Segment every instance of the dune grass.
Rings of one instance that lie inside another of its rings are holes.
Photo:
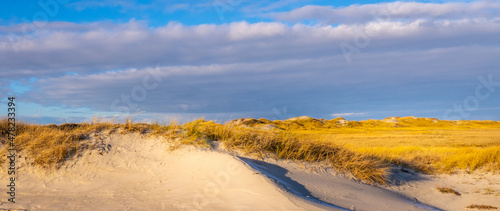
[[[488,121],[442,121],[434,119],[405,117],[386,120],[349,121],[339,118],[328,120],[315,119],[308,117],[300,117],[287,120],[245,119],[234,120],[225,124],[216,123],[199,119],[182,125],[175,121],[165,124],[157,123],[149,124],[133,122],[133,118],[127,118],[124,123],[103,121],[95,117],[89,123],[53,125],[41,125],[18,122],[16,144],[17,150],[24,151],[33,164],[48,168],[56,168],[62,165],[65,160],[77,155],[87,148],[81,146],[81,142],[89,138],[89,134],[103,131],[127,133],[139,133],[157,136],[163,136],[180,144],[187,144],[210,148],[214,147],[214,141],[220,141],[228,150],[240,152],[259,157],[270,157],[311,162],[326,162],[339,171],[347,172],[367,183],[387,183],[390,177],[391,165],[403,166],[425,173],[450,173],[457,170],[473,171],[480,170],[497,172],[500,168],[500,122]],[[0,141],[5,144],[8,125],[6,119],[1,119],[0,124]],[[0,161],[5,162],[6,146],[0,150]]]
[[[367,183],[380,183],[385,184],[389,176],[389,165],[377,158],[356,153],[337,145],[304,139],[289,131],[269,131],[235,127],[228,124],[223,125],[209,122],[205,124],[201,124],[201,133],[211,140],[220,140],[228,149],[233,150],[237,149],[247,154],[255,155],[261,157],[275,157],[279,159],[283,159],[300,160],[310,162],[326,161],[334,168],[341,171],[347,172]]]
[[[17,135],[15,141],[15,146],[18,151],[23,151],[30,160],[32,164],[46,168],[56,168],[62,165],[65,160],[80,153],[79,147],[81,142],[89,137],[89,133],[98,132],[105,130],[112,132],[118,129],[127,132],[144,132],[151,126],[138,123],[134,124],[130,119],[123,124],[101,121],[95,116],[90,123],[79,123],[81,124],[68,123],[57,125],[52,124],[46,125],[31,124],[20,122],[16,122],[16,127]],[[7,138],[8,123],[7,119],[0,119],[0,140],[2,144],[7,143]],[[7,146],[5,145],[0,151],[0,162],[5,162],[6,158]]]
[[[270,131],[239,127],[229,124],[220,124],[209,121],[198,119],[183,125],[173,122],[168,126],[163,127],[164,131],[155,132],[156,135],[165,135],[171,138],[180,138],[180,143],[199,146],[208,148],[212,148],[212,141],[220,141],[228,150],[232,151],[236,150],[243,153],[261,158],[266,157],[271,157],[282,159],[298,160],[310,162],[316,162],[323,161],[328,163],[334,168],[344,172],[350,173],[355,177],[367,183],[378,183],[385,184],[389,176],[389,165],[378,158],[363,155],[332,144],[318,142],[311,140],[306,140],[300,138],[292,132],[286,131]],[[176,133],[171,131],[179,131]]]
[[[449,194],[453,194],[457,196],[461,196],[461,194],[457,191],[453,190],[452,188],[444,187],[436,187],[437,190],[442,193]]]
[[[462,170],[468,172],[472,172],[477,170],[492,171],[496,171],[500,170],[500,127],[482,128],[460,128],[446,129],[442,128],[437,131],[436,128],[428,128],[408,127],[395,130],[388,130],[373,128],[366,130],[357,131],[349,130],[346,132],[337,130],[323,131],[315,133],[308,131],[295,131],[306,137],[310,137],[315,140],[321,140],[329,142],[333,144],[342,145],[351,150],[370,156],[374,156],[394,164],[411,168],[426,173],[450,173],[456,170]]]
[[[376,157],[389,163],[410,168],[425,173],[451,173],[457,171],[473,172],[477,170],[496,172],[500,170],[500,121],[446,121],[428,118],[398,117],[389,120],[395,121],[375,120],[369,120],[350,123],[338,124],[339,119],[329,120],[323,120],[322,126],[317,120],[310,118],[304,118],[299,121],[275,121],[260,124],[276,124],[282,129],[292,131],[302,138],[341,146],[364,155]]]
[[[468,206],[465,208],[470,209],[486,210],[495,210],[499,208],[489,205],[484,205],[472,204]]]

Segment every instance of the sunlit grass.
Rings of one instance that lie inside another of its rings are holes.
[[[98,132],[106,130],[110,133],[112,133],[119,129],[123,131],[136,132],[145,132],[149,126],[138,123],[134,124],[129,118],[124,125],[110,121],[111,122],[100,121],[98,117],[94,117],[89,123],[79,123],[81,124],[68,123],[57,125],[52,124],[46,125],[31,124],[20,122],[16,122],[16,131],[17,135],[15,141],[15,148],[19,151],[25,152],[27,157],[32,164],[46,168],[55,168],[59,167],[70,157],[78,155],[81,150],[79,149],[81,141],[87,139],[92,132]],[[5,118],[0,120],[0,131],[1,135],[0,140],[4,145],[0,152],[0,161],[5,163],[7,148],[7,138],[8,122]]]
[[[434,119],[405,117],[382,120],[349,121],[339,118],[328,120],[315,119],[308,117],[300,117],[287,120],[245,119],[234,120],[225,124],[200,119],[181,125],[175,120],[168,123],[134,123],[133,117],[129,117],[122,123],[114,121],[104,121],[95,116],[90,122],[78,124],[44,125],[17,123],[17,131],[16,146],[18,150],[23,151],[33,164],[48,168],[56,168],[62,165],[66,160],[76,156],[88,147],[81,148],[81,142],[89,138],[89,134],[105,131],[109,134],[119,132],[123,134],[132,133],[139,133],[151,136],[161,136],[171,140],[175,140],[175,144],[186,144],[206,148],[213,148],[215,140],[231,151],[236,151],[258,157],[271,157],[312,162],[326,162],[337,170],[349,173],[361,180],[370,183],[386,183],[390,175],[390,165],[402,166],[430,174],[460,171],[471,172],[479,170],[497,172],[500,168],[500,122],[488,121],[442,121]],[[0,141],[5,145],[0,151],[0,161],[5,162],[7,121],[3,118],[0,122]]]
[[[447,194],[453,194],[457,196],[461,196],[461,195],[458,191],[451,189],[453,188],[443,187],[436,187],[437,190],[442,193]]]
[[[489,171],[495,171],[500,170],[500,128],[494,127],[487,129],[477,129],[473,128],[451,129],[437,131],[433,128],[407,128],[400,130],[382,130],[371,132],[365,130],[353,133],[352,130],[347,133],[338,133],[339,131],[313,133],[301,131],[295,131],[306,137],[308,136],[315,140],[327,141],[333,144],[342,145],[352,150],[368,155],[378,157],[394,164],[405,166],[428,173],[449,173],[455,170],[463,170],[471,172],[479,169]]]
[[[249,126],[248,122],[252,122],[254,128],[262,124],[273,124],[284,130],[290,131],[298,135],[300,139],[325,143],[341,146],[361,154],[378,158],[392,164],[408,167],[426,173],[449,173],[459,170],[470,172],[478,170],[495,172],[500,170],[500,122],[496,121],[445,121],[429,118],[399,117],[382,120],[369,120],[356,122],[352,121],[346,121],[341,118],[330,120],[320,120],[307,117],[300,117],[282,121],[256,121],[249,119],[237,123]]]
[[[266,157],[270,156],[282,159],[301,160],[311,162],[325,161],[338,170],[350,173],[357,178],[365,182],[372,183],[386,183],[389,176],[389,166],[379,159],[354,152],[338,145],[302,138],[289,131],[270,131],[236,127],[229,124],[223,125],[208,122],[205,125],[201,125],[203,134],[208,138],[212,140],[220,140],[229,150],[239,150],[247,154],[254,155],[261,157]]]
[[[489,205],[484,205],[472,204],[468,206],[465,208],[470,209],[486,210],[494,210],[498,209],[497,207]]]

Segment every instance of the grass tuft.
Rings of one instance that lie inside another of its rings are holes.
[[[32,165],[40,166],[44,168],[51,169],[59,168],[67,159],[78,155],[81,151],[79,147],[82,141],[88,138],[90,133],[108,130],[111,132],[115,131],[119,128],[130,131],[143,131],[146,126],[142,125],[130,125],[130,123],[122,125],[111,122],[104,122],[95,116],[90,123],[78,123],[80,124],[68,123],[57,125],[51,124],[47,125],[29,124],[21,122],[16,122],[16,129],[17,135],[15,141],[15,148],[21,152],[25,152],[27,157]],[[6,162],[5,156],[7,152],[7,142],[8,122],[6,118],[0,119],[0,140],[3,146],[0,150],[0,162]]]
[[[302,139],[292,132],[286,131],[270,131],[250,129],[234,127],[230,125],[210,124],[205,124],[201,130],[210,140],[220,140],[228,149],[233,150],[237,149],[242,151],[247,154],[252,154],[260,157],[271,156],[281,159],[301,160],[311,162],[326,161],[333,167],[341,171],[352,173],[352,175],[367,183],[379,183],[386,184],[389,176],[389,165],[379,159],[357,153],[336,145],[308,140]]]
[[[468,206],[465,208],[472,209],[487,210],[497,209],[499,208],[489,205],[481,205],[473,204]]]
[[[460,196],[462,195],[458,192],[450,188],[446,187],[436,187],[436,189],[438,189],[441,193],[452,194],[457,195],[455,196]]]
[[[236,150],[259,157],[270,157],[311,162],[326,162],[336,169],[349,173],[367,183],[387,183],[392,165],[407,167],[425,173],[450,173],[457,170],[473,171],[482,170],[495,172],[500,170],[500,145],[498,141],[498,133],[500,129],[500,121],[446,121],[428,118],[402,117],[393,117],[382,120],[350,121],[340,118],[329,120],[311,118],[305,116],[282,120],[251,119],[247,118],[233,120],[225,124],[221,124],[200,119],[181,125],[175,120],[166,125],[157,122],[152,124],[134,123],[134,117],[130,116],[122,123],[104,120],[96,116],[87,123],[69,123],[58,125],[41,125],[16,122],[17,137],[16,141],[17,149],[25,152],[33,164],[49,168],[59,167],[68,159],[81,153],[80,143],[87,138],[90,133],[107,130],[111,133],[119,131],[123,133],[138,133],[164,137],[168,139],[177,140],[179,144],[189,144],[212,149],[215,141],[219,141],[230,150]],[[0,142],[4,145],[0,151],[0,161],[5,162],[8,125],[7,119],[0,120]]]

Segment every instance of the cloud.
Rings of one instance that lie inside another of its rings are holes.
[[[86,0],[84,1],[79,1],[72,3],[68,4],[67,6],[73,7],[75,8],[79,11],[91,8],[119,7],[126,10],[134,8],[137,4],[132,1],[115,0],[93,1]]]
[[[83,106],[102,111],[115,112],[124,111],[119,107],[128,106],[128,112],[144,111],[148,113],[180,113],[204,115],[214,113],[225,114],[229,116],[235,113],[246,113],[272,116],[273,108],[283,105],[287,106],[288,113],[316,115],[326,113],[373,108],[388,110],[401,107],[417,109],[424,108],[448,108],[446,102],[452,101],[461,102],[467,95],[467,90],[474,92],[477,75],[485,75],[492,71],[490,67],[495,61],[500,49],[487,49],[475,47],[456,48],[406,53],[367,53],[360,55],[357,62],[352,65],[346,65],[342,55],[320,58],[275,60],[271,61],[210,65],[174,66],[162,66],[154,68],[131,69],[85,75],[68,75],[37,80],[33,86],[35,91],[25,94],[25,99],[44,105],[57,105],[62,104],[74,107]],[[162,79],[156,86],[154,80],[149,77],[147,85],[155,88],[146,89],[144,83],[150,70],[155,70],[156,76]],[[479,63],[488,64],[480,67]],[[114,100],[118,103],[113,108]],[[130,103],[125,102],[124,98],[128,99]]]
[[[345,7],[322,6],[312,5],[308,5],[291,11],[268,13],[266,16],[274,18],[278,20],[296,22],[300,22],[306,20],[316,20],[325,24],[347,24],[387,21],[410,21],[422,19],[426,20],[453,19],[488,18],[497,18],[500,11],[500,3],[492,1],[472,1],[474,2],[462,3],[452,2],[438,3],[402,2],[379,3],[375,4],[352,5]]]
[[[20,94],[25,102],[49,106],[87,107],[93,111],[120,112],[127,106],[130,112],[145,111],[144,118],[151,119],[160,114],[187,114],[195,116],[228,117],[232,115],[276,118],[275,109],[286,107],[288,114],[323,117],[332,114],[349,114],[354,118],[363,116],[351,111],[360,111],[372,115],[389,116],[375,111],[433,110],[433,116],[463,101],[477,86],[477,76],[499,72],[500,64],[497,57],[500,53],[500,20],[490,15],[488,11],[496,11],[495,3],[487,2],[430,4],[420,3],[396,2],[377,5],[355,5],[344,8],[309,6],[281,14],[280,18],[300,21],[296,23],[271,22],[187,25],[171,22],[163,26],[151,27],[142,21],[131,20],[126,23],[97,22],[80,24],[64,22],[50,22],[28,34],[23,33],[24,24],[1,26],[0,32],[0,90],[7,90],[11,81],[21,81],[32,89]],[[395,18],[372,22],[367,11],[382,11],[384,7],[393,8]],[[330,13],[340,17],[340,24],[330,25],[301,23],[302,19],[313,18],[330,23]],[[154,88],[143,84],[152,72],[162,79]],[[493,98],[480,103],[484,108],[495,107],[500,98]],[[350,46],[353,51],[348,62],[342,45]],[[394,116],[409,115],[401,112],[388,114]],[[32,77],[36,77],[37,81],[28,81]],[[426,9],[431,5],[438,9]],[[349,17],[350,13],[361,14]]]
[[[119,12],[124,13],[133,11],[134,17],[138,19],[144,18],[146,20],[152,20],[150,17],[157,12],[164,13],[173,13],[177,11],[181,11],[200,12],[206,9],[199,1],[195,4],[186,3],[185,1],[159,0],[147,1],[134,1],[112,0],[89,1],[79,1],[66,5],[69,7],[75,8],[78,12],[89,9],[109,9],[113,10],[118,9]]]
[[[181,3],[183,4],[174,4],[166,7],[164,11],[165,11],[169,13],[171,13],[182,10],[189,10],[189,9],[191,5],[186,3]]]
[[[278,1],[252,1],[251,4],[245,6],[241,8],[242,11],[248,15],[256,16],[265,14],[265,12],[275,11],[280,9],[287,8],[293,6],[297,7],[299,4],[304,3],[309,1],[289,0],[280,0]]]
[[[0,37],[0,76],[13,79],[27,77],[64,75],[67,71],[82,74],[92,74],[104,71],[124,69],[132,67],[141,68],[152,65],[164,66],[222,64],[304,58],[315,58],[342,54],[341,43],[353,45],[362,36],[368,36],[369,43],[365,50],[382,52],[426,50],[462,46],[495,46],[499,39],[500,21],[485,19],[465,20],[436,21],[392,22],[368,23],[364,25],[352,25],[324,26],[296,24],[290,26],[275,22],[263,23],[238,22],[220,25],[207,24],[188,26],[173,22],[161,27],[151,28],[141,22],[132,20],[123,24],[96,23],[84,24],[74,24],[61,22],[51,23],[29,36],[7,34]],[[3,28],[7,31],[16,31],[21,25],[15,25]]]
[[[261,38],[277,36],[285,34],[286,26],[279,23],[263,23],[249,24],[245,22],[239,22],[237,23],[232,23],[229,28],[229,38],[232,40],[237,40],[257,38]]]
[[[366,116],[369,114],[365,113],[334,113],[336,114],[331,114],[331,116],[336,117],[344,117],[359,116]]]

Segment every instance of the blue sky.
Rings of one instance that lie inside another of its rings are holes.
[[[82,1],[60,0],[34,1],[6,2],[0,9],[0,85],[1,109],[6,112],[6,98],[13,95],[17,97],[19,118],[36,123],[84,122],[96,115],[106,119],[119,119],[132,114],[139,121],[168,121],[174,118],[183,121],[201,117],[221,121],[243,117],[279,119],[305,115],[328,119],[342,116],[350,120],[379,119],[391,116],[417,116],[444,119],[483,119],[500,120],[500,2],[490,0],[468,1],[299,1],[292,0],[268,1],[213,0],[207,1]]]
[[[187,25],[191,25],[213,23],[227,23],[233,21],[245,21],[249,22],[272,21],[272,19],[263,17],[256,17],[257,13],[287,11],[308,5],[319,5],[340,7],[355,4],[370,4],[390,1],[378,1],[374,0],[360,1],[354,1],[350,0],[342,1],[322,1],[300,1],[296,0],[274,1],[252,1],[236,0],[226,1],[222,0],[192,1],[174,1],[170,0],[156,1],[152,0],[144,1],[128,1],[122,0],[114,1],[77,1],[67,0],[41,1],[46,3],[39,4],[35,1],[22,0],[17,2],[7,1],[4,7],[0,8],[0,17],[4,24],[13,24],[22,22],[24,17],[32,22],[33,17],[36,13],[44,10],[44,5],[51,9],[51,11],[55,11],[53,1],[59,6],[55,15],[49,15],[49,21],[64,21],[78,23],[85,23],[99,21],[108,21],[116,23],[127,22],[131,19],[142,20],[147,21],[149,26],[161,26],[166,24],[171,21],[180,22]],[[217,11],[218,9],[224,13],[222,21]]]

